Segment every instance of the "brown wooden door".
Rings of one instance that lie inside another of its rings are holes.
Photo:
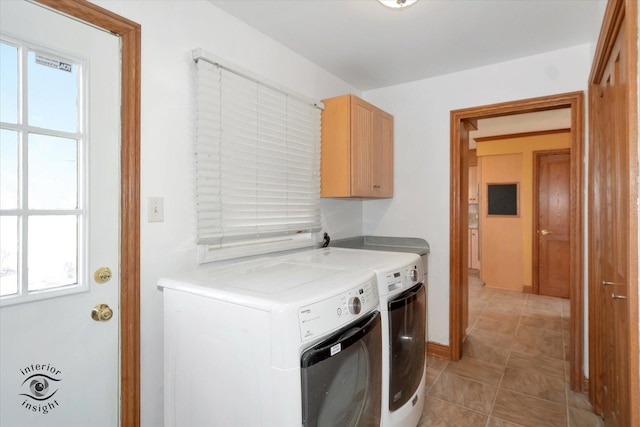
[[[538,294],[558,297],[569,298],[570,294],[570,220],[571,216],[570,207],[570,153],[565,150],[562,151],[536,153],[536,196],[537,252],[534,256],[535,260],[534,284],[533,291]]]
[[[631,212],[629,180],[630,169],[628,147],[628,83],[626,74],[625,31],[621,30],[617,35],[599,83],[591,88],[591,98],[593,119],[592,152],[592,194],[590,210],[593,220],[590,248],[590,262],[595,264],[591,269],[594,290],[595,348],[594,360],[596,389],[595,410],[604,414],[606,426],[631,426],[630,412],[629,316],[628,300],[629,278],[629,216]],[[626,26],[623,18],[621,29]]]

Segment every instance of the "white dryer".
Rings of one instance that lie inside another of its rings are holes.
[[[182,427],[219,426],[346,426],[373,427],[381,424],[382,342],[382,322],[378,307],[377,281],[374,272],[275,259],[261,259],[218,267],[206,267],[177,278],[162,278],[158,283],[163,292],[164,310],[165,425]]]
[[[426,287],[423,264],[420,256],[413,253],[406,253],[375,251],[329,247],[321,249],[304,251],[284,257],[291,260],[319,265],[344,267],[349,266],[354,269],[369,269],[375,271],[377,276],[382,316],[383,350],[382,358],[383,364],[382,416],[383,426],[415,427],[418,423],[423,411],[426,388],[426,357],[425,346],[427,326],[426,313],[427,302]]]

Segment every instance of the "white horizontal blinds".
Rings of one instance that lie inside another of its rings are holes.
[[[197,172],[198,244],[218,245],[320,230],[319,196],[320,192],[319,168],[320,150],[320,111],[315,107],[282,92],[207,62],[200,59],[198,63]]]

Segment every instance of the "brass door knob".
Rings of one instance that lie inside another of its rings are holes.
[[[93,320],[98,321],[105,322],[111,319],[113,315],[112,309],[106,304],[99,304],[92,308],[91,316]]]
[[[100,284],[108,282],[111,278],[112,274],[111,270],[107,267],[102,267],[95,271],[94,276],[94,280],[98,283]]]
[[[544,230],[539,230],[539,233],[543,236],[545,236],[549,234],[553,234],[553,232],[548,230],[542,229]]]

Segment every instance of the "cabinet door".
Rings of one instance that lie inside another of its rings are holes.
[[[477,168],[477,166],[469,166],[468,190],[468,199],[469,203],[478,203],[478,197],[477,199],[478,191]]]
[[[478,229],[471,229],[470,256],[470,268],[478,270],[480,269],[479,248],[479,234]]]
[[[376,197],[393,197],[393,117],[380,110],[376,110],[374,116],[374,165],[373,186],[374,192]]]
[[[351,195],[357,197],[392,197],[393,193],[393,117],[383,111],[356,97],[352,97],[351,120]]]
[[[468,229],[468,268],[471,269],[473,268],[473,248],[472,233],[472,229]]]
[[[351,122],[351,192],[352,196],[361,197],[371,197],[375,196],[374,185],[374,177],[375,171],[374,162],[374,143],[375,137],[374,120],[375,112],[373,107],[364,101],[356,97],[352,97],[351,113],[352,117]]]

